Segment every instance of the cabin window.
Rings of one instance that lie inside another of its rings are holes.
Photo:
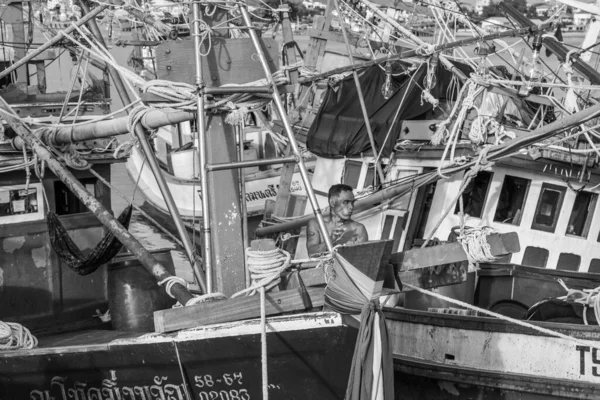
[[[559,186],[543,183],[532,225],[532,229],[534,229],[549,232],[554,232],[556,227],[566,188]]]
[[[342,183],[350,186],[355,189],[357,189],[363,162],[360,162],[351,160],[347,160],[345,164],[343,178]]]
[[[481,218],[487,194],[488,193],[493,173],[485,171],[480,171],[473,180],[472,179],[465,189],[462,195],[464,211],[464,213],[476,218]],[[455,214],[460,214],[460,204],[457,202]]]
[[[393,239],[394,243],[391,251],[396,251],[399,247],[406,220],[406,212],[397,212],[397,211],[392,214],[384,214],[385,217],[382,231],[381,240],[388,240]]]
[[[64,183],[60,181],[56,181],[54,184],[56,215],[68,215],[88,212],[88,208],[74,195]],[[88,178],[79,180],[91,194],[92,196],[96,197],[96,188],[97,178]]]
[[[494,222],[498,222],[516,225],[519,225],[521,220],[524,204],[526,199],[529,187],[531,181],[528,179],[507,175],[504,180],[500,194],[494,218]]]
[[[589,273],[593,273],[600,274],[600,259],[592,259],[590,263],[588,271]]]
[[[521,262],[522,265],[543,268],[547,267],[546,266],[549,254],[548,250],[538,247],[528,246],[524,252],[523,258]]]
[[[593,193],[581,191],[577,193],[573,206],[567,227],[566,234],[583,237],[587,237],[593,214],[593,211],[596,205],[597,199],[597,195]]]
[[[578,271],[580,266],[581,258],[580,256],[575,254],[569,253],[561,253],[559,257],[556,269],[559,270]]]
[[[21,188],[16,189],[4,188],[0,188],[0,217],[37,213],[38,211],[38,195],[37,188],[30,187],[29,189]]]

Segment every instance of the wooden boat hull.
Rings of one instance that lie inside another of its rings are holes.
[[[600,397],[600,357],[596,349],[563,339],[547,336],[534,330],[496,319],[440,314],[396,308],[386,310],[387,323],[392,340],[395,369],[401,374],[412,377],[433,379],[442,382],[429,390],[437,388],[439,393],[453,394],[463,399],[467,387],[493,391],[497,390],[518,392],[522,398],[556,397],[561,398],[596,399]],[[597,341],[600,347],[600,327],[550,323],[535,324],[576,338]]]
[[[114,338],[106,343],[78,346],[77,341],[90,343],[102,336],[100,331],[91,331],[59,343],[54,347],[5,353],[0,361],[0,398],[6,400],[12,399],[59,400],[67,399],[92,400],[158,399],[181,400],[187,399],[184,386],[184,376],[191,399],[245,400],[262,398],[260,322],[254,320],[211,326],[162,335],[156,334],[137,335],[105,330],[103,338]],[[270,399],[342,399],[345,392],[357,330],[345,324],[338,313],[317,313],[267,319],[269,332],[267,336],[269,391]]]
[[[245,185],[245,194],[247,215],[263,215],[266,201],[276,199],[281,172],[277,170],[272,170],[246,176]],[[186,220],[196,220],[202,216],[200,182],[197,180],[181,179],[163,172],[168,186],[182,218]],[[149,167],[145,166],[140,174],[143,164],[143,158],[139,150],[134,148],[127,164],[127,170],[132,182],[137,182],[138,188],[148,203],[165,213],[169,213],[157,183]],[[306,196],[306,189],[299,172],[294,172],[289,192],[295,195]]]

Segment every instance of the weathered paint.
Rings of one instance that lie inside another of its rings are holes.
[[[390,337],[392,341],[393,354],[397,358],[407,357],[432,364],[500,374],[509,374],[526,378],[548,379],[566,382],[589,383],[596,385],[600,384],[600,341],[593,341],[587,346],[565,339],[532,334],[475,330],[397,321],[388,319],[387,323]]]
[[[50,249],[48,245],[42,247],[33,249],[31,250],[31,254],[33,261],[34,265],[38,268],[45,268],[49,266],[49,260],[50,262],[49,255]]]
[[[25,242],[25,237],[23,236],[18,236],[14,237],[5,238],[2,240],[4,252],[11,253],[11,254],[16,250],[21,249]]]

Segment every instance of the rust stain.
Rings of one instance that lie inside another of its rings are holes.
[[[6,253],[10,253],[11,254],[16,250],[21,248],[24,244],[26,240],[24,236],[15,236],[17,237],[13,237],[5,238],[3,241],[3,248]]]

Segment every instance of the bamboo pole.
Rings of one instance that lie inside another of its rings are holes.
[[[248,31],[261,64],[265,73],[266,78],[274,91],[272,97],[283,123],[291,147],[293,152],[298,158],[298,167],[310,202],[327,247],[328,251],[333,252],[333,247],[332,242],[327,230],[324,219],[309,178],[307,169],[303,160],[291,126],[287,117],[283,103],[280,97],[279,91],[273,80],[272,75],[263,50],[261,46],[255,30],[250,28]],[[242,14],[244,22],[247,26],[252,26],[251,20],[248,11],[245,6],[240,5],[239,8]]]
[[[353,70],[353,77],[357,91],[359,101],[365,125],[375,160],[375,166],[381,182],[382,184],[385,180],[385,176],[379,160],[377,147],[374,138],[368,112],[366,106],[360,81],[356,70]],[[333,0],[340,20],[341,29],[350,62],[350,65],[354,65],[354,59],[345,28],[342,13],[337,0]],[[373,187],[377,187],[376,183]]]
[[[81,26],[93,19],[99,14],[109,7],[109,5],[100,5],[77,21],[72,25],[63,30],[58,32],[54,37],[36,49],[14,63],[14,64],[0,72],[0,79],[6,76],[35,58],[46,50],[55,45],[67,35],[76,30],[75,26]]]
[[[22,122],[15,116],[7,103],[0,96],[0,107],[14,116],[4,115],[6,121],[23,140],[38,156],[40,161],[45,162],[48,167],[82,202],[115,237],[138,259],[147,271],[153,275],[159,282],[171,277],[170,273],[161,265],[151,253],[147,251],[137,239],[124,227],[118,221],[96,198],[90,194],[87,190],[71,172],[57,160],[36,136],[26,128]],[[181,304],[185,304],[193,298],[188,289],[179,283],[175,283],[170,291]]]
[[[201,39],[200,25],[202,16],[199,3],[195,0],[192,5],[192,9],[194,21],[193,27],[194,31],[195,62],[196,84],[198,88],[197,107],[197,121],[195,135],[195,139],[199,162],[200,174],[202,217],[202,231],[204,250],[203,256],[206,274],[207,293],[212,293],[212,263],[212,245],[210,221],[210,210],[207,168],[207,153],[206,124],[204,98],[204,94],[203,67],[200,53]]]

